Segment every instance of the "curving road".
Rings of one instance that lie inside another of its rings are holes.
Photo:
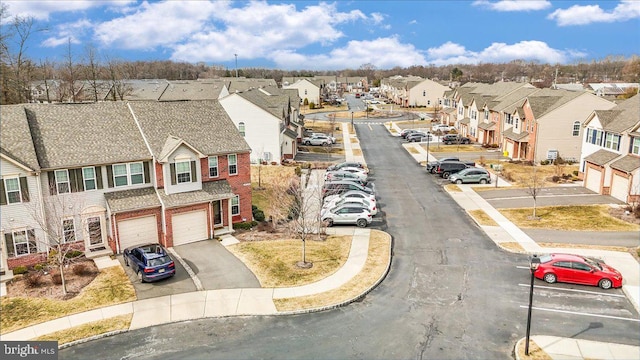
[[[515,267],[528,265],[527,257],[500,251],[436,183],[401,149],[397,138],[391,137],[382,125],[357,125],[358,134],[380,198],[379,202],[386,221],[382,229],[394,236],[394,254],[391,269],[385,281],[360,301],[335,310],[303,315],[210,319],[166,325],[138,330],[77,345],[60,351],[60,358],[139,359],[378,359],[510,359],[515,342],[525,334],[526,310],[520,307],[528,302],[528,289],[517,284],[528,282],[529,272]],[[637,344],[637,323],[600,319],[597,326],[589,319],[560,314],[534,313],[535,321],[531,332],[560,336],[576,336],[615,339],[619,342]],[[595,310],[603,306],[600,302],[585,304]]]

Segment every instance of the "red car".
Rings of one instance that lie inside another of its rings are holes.
[[[621,273],[615,269],[598,260],[581,256],[568,254],[549,254],[540,257],[541,263],[535,271],[534,276],[549,283],[561,282],[597,286],[603,289],[617,288],[622,286],[623,279]]]

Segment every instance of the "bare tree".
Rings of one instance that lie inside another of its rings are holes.
[[[48,247],[49,251],[48,257],[48,261],[51,266],[57,269],[60,275],[63,294],[67,295],[66,279],[65,272],[69,266],[77,257],[72,256],[72,252],[78,252],[80,247],[76,241],[76,230],[82,227],[76,227],[76,219],[77,210],[82,208],[82,195],[75,193],[68,193],[45,197],[41,210],[36,202],[25,203],[28,211],[33,220],[37,223],[39,228],[45,233],[47,239],[39,239],[38,241]]]
[[[2,100],[4,104],[15,103],[23,103],[28,101],[30,96],[29,87],[30,78],[34,66],[31,60],[25,56],[27,52],[29,39],[35,30],[33,17],[25,17],[15,16],[12,21],[2,25],[2,34],[0,40],[0,58],[3,64],[2,73],[3,96]],[[2,3],[1,14],[2,19],[8,17],[6,5]]]
[[[536,212],[537,208],[537,196],[540,194],[541,190],[545,183],[544,179],[537,173],[536,168],[537,165],[534,162],[533,167],[533,171],[531,177],[523,181],[524,185],[526,186],[526,190],[528,194],[532,197],[533,201],[533,213],[531,219],[535,220],[539,219]]]
[[[77,102],[77,97],[76,82],[78,79],[78,74],[71,46],[71,38],[68,38],[67,50],[64,57],[63,79],[66,83],[67,87],[69,91],[69,95],[72,102]]]
[[[277,229],[279,223],[285,220],[290,212],[290,208],[288,205],[295,201],[291,198],[295,197],[294,189],[296,189],[298,182],[293,175],[289,176],[281,176],[271,178],[269,183],[270,191],[268,196],[269,201],[266,209],[270,219],[273,229]]]
[[[101,65],[100,64],[99,55],[95,47],[91,44],[86,46],[85,51],[85,63],[83,69],[84,77],[87,81],[91,92],[91,96],[92,100],[96,102],[99,101],[99,94],[102,87]]]

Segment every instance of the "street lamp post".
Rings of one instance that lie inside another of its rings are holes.
[[[540,264],[540,259],[534,254],[530,262],[530,271],[531,275],[530,286],[529,302],[528,309],[527,326],[526,330],[525,355],[529,356],[529,346],[530,332],[532,309],[533,292],[534,286],[534,281],[535,277],[534,274]]]
[[[353,117],[354,113],[355,112],[351,111],[351,125],[352,129],[354,125],[353,121]]]

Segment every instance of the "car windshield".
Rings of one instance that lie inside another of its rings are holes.
[[[597,269],[601,270],[603,269],[599,262],[596,261],[596,260],[588,258],[584,258],[585,262],[591,266],[592,267],[599,268]]]
[[[168,256],[162,256],[160,257],[159,257],[151,259],[148,260],[148,266],[153,267],[160,266],[168,263],[172,261],[171,260]]]

